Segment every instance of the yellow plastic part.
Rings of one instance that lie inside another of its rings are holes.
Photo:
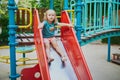
[[[26,8],[17,8],[20,10],[25,10],[29,12],[30,14],[30,23],[27,25],[17,26],[20,28],[27,28],[31,26],[32,22],[32,11],[30,9]]]
[[[9,48],[9,46],[0,46],[0,49],[5,49]]]
[[[30,60],[29,58],[21,58],[16,61],[18,62],[22,62]]]
[[[72,13],[72,22],[74,25],[75,21],[74,10],[65,10],[69,13]]]
[[[9,61],[10,57],[8,56],[0,56],[0,58],[2,61],[3,62],[3,60],[7,60],[5,61],[4,62],[5,63],[9,63]]]

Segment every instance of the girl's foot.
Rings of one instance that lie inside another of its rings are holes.
[[[61,59],[63,62],[68,60],[67,59],[64,55],[62,58],[61,56]]]
[[[55,60],[52,58],[48,58],[48,63],[50,63]]]

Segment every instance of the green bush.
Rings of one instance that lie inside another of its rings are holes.
[[[115,44],[120,45],[120,36],[116,36],[118,37],[111,37],[111,44]],[[102,39],[102,43],[107,43],[108,42],[108,38],[104,38],[106,39]]]
[[[0,18],[0,23],[1,21],[0,26],[1,28],[2,26],[2,33],[0,35],[0,46],[3,45],[7,45],[8,43],[8,27],[7,29],[8,23],[8,15],[2,15]]]

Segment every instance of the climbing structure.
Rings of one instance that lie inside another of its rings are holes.
[[[74,9],[75,16],[73,21],[75,22],[75,28],[77,39],[81,47],[89,43],[100,39],[107,38],[108,38],[109,42],[108,40],[108,61],[110,61],[110,37],[116,36],[120,36],[120,27],[119,20],[120,22],[119,13],[119,9],[120,3],[119,5],[119,0],[91,0],[75,0],[74,4],[75,4],[72,9]],[[16,78],[20,76],[20,75],[16,73],[16,50],[15,48],[17,44],[16,42],[16,38],[15,33],[16,35],[16,30],[18,27],[15,23],[14,16],[15,18],[15,10],[17,10],[17,8],[15,4],[14,0],[9,0],[8,5],[9,15],[9,23],[8,27],[9,31],[9,37],[10,55],[10,76],[11,80],[15,80]],[[85,63],[85,61],[82,55],[81,54],[76,54],[75,59],[77,55],[78,55],[77,60],[78,61],[75,61],[72,63],[70,56],[69,57],[73,68],[74,65],[73,64],[75,62],[75,65],[78,66],[77,68],[76,67],[75,71],[76,77],[78,74],[78,77],[76,78],[80,79],[81,77],[79,78],[80,75],[79,75],[81,71],[77,72],[77,69],[84,70],[85,70],[84,76],[82,75],[83,80],[91,80],[91,75],[90,77],[89,71]],[[33,68],[36,68],[31,70],[32,74],[34,74],[34,71],[38,71],[38,73],[39,74],[41,74],[41,77],[37,76],[37,78],[41,78],[39,80],[41,79],[44,80],[44,78],[47,80],[51,79],[50,78],[49,73],[47,69],[48,68],[47,66],[46,59],[44,58],[42,63],[39,57],[38,59],[39,65],[37,65]],[[64,8],[65,10],[69,9],[68,6],[68,0],[64,0],[64,4],[65,4]],[[82,66],[79,66],[80,64],[76,64],[80,62],[82,62]],[[50,3],[53,5],[53,0],[50,0]],[[46,65],[43,70],[42,67],[44,67],[40,65]],[[65,31],[68,30],[70,30],[65,28],[66,29],[61,29]],[[85,69],[83,69],[83,67],[84,64]],[[43,76],[42,69],[44,73],[45,72]],[[51,6],[51,10],[53,7],[53,6]],[[67,33],[67,36],[69,36],[72,34],[68,35]],[[74,41],[76,41],[77,42],[75,38]],[[45,55],[41,57],[45,57]],[[81,57],[78,56],[81,55]],[[69,44],[64,44],[67,45]],[[81,50],[80,52],[82,53]],[[71,39],[70,37],[69,39]],[[78,50],[80,50],[79,48]],[[38,51],[37,53],[39,53]],[[41,70],[39,71],[37,70]],[[39,41],[38,42],[39,44]],[[69,51],[68,52],[69,54]],[[82,60],[79,60],[80,59]],[[27,77],[27,74],[26,75]],[[84,78],[85,77],[87,78]]]

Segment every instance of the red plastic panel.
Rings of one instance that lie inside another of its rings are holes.
[[[39,66],[38,63],[35,67],[31,68],[26,68],[22,70],[21,75],[21,80],[42,80],[41,77]]]
[[[38,29],[38,25],[40,24],[39,15],[38,17],[38,12],[36,9],[34,12],[34,39],[37,53],[38,61],[41,74],[42,78],[42,80],[50,80],[50,75],[48,70],[48,66],[46,58],[46,53],[45,52],[43,40],[42,35],[42,30],[40,29]]]
[[[73,28],[67,27],[65,27],[65,26],[61,28],[61,38],[64,46],[67,52],[67,54],[70,60],[75,72],[77,76],[78,80],[92,80],[92,78],[87,65],[82,51],[78,42],[75,34]],[[70,23],[70,21],[68,15],[66,11],[63,11],[61,15],[61,22]]]
[[[30,76],[34,74],[37,69],[38,72],[38,68],[39,66],[39,70],[41,77],[39,80],[46,80],[50,80],[50,75],[48,70],[48,66],[46,58],[46,55],[43,42],[42,34],[42,30],[40,29],[38,29],[38,25],[40,24],[39,16],[38,15],[38,11],[36,10],[34,10],[34,21],[33,19],[34,23],[34,40],[37,54],[38,60],[38,65],[36,70],[36,67],[34,68],[23,69],[22,71],[23,77],[22,75],[22,80],[37,80],[39,79],[34,78],[36,77]],[[29,77],[31,78],[27,79],[29,75]]]

